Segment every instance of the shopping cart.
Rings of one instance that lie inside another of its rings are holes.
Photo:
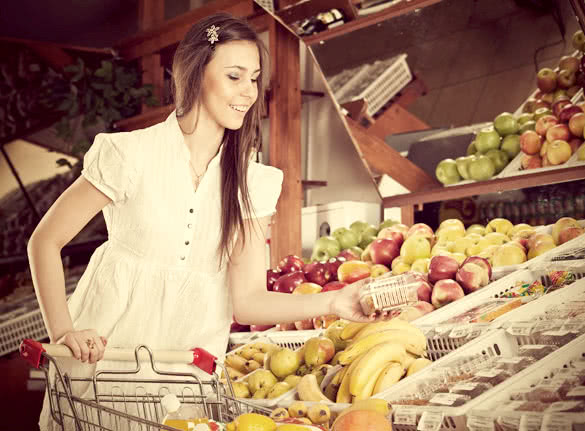
[[[62,372],[55,358],[72,356],[69,348],[63,345],[42,344],[26,338],[20,345],[20,355],[34,367],[43,370],[46,378],[51,414],[55,422],[64,430],[84,431],[89,430],[111,431],[126,430],[177,430],[161,424],[165,414],[160,401],[167,393],[174,393],[183,404],[197,404],[203,408],[209,419],[227,424],[241,414],[250,412],[269,414],[270,410],[245,402],[235,397],[231,382],[223,364],[205,350],[198,348],[187,351],[153,351],[142,344],[134,349],[106,349],[103,360],[133,362],[137,367],[132,370],[100,370],[90,377],[75,377]],[[157,368],[158,363],[190,364],[198,367],[210,376],[209,380],[202,380],[195,374],[164,371]],[[83,398],[76,396],[72,386],[82,383],[93,389],[91,398]],[[139,378],[137,375],[146,362],[150,366],[156,378],[152,379]],[[216,372],[217,365],[221,368],[226,379],[223,383]],[[155,383],[158,391],[154,393],[147,388]],[[130,384],[133,388],[133,393],[123,392]],[[54,372],[49,370],[50,363]],[[109,390],[102,390],[105,385]]]

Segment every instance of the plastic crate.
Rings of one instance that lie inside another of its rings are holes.
[[[245,333],[232,333],[229,338],[228,345],[228,350],[232,350],[236,345],[249,343],[255,341],[267,341],[278,345],[282,347],[286,347],[294,350],[302,347],[309,338],[320,336],[324,331],[320,329],[316,330],[281,331],[280,331],[271,329],[266,331]]]
[[[515,376],[487,390],[482,394],[470,400],[463,405],[458,407],[400,405],[396,401],[415,392],[418,384],[423,384],[436,375],[438,368],[447,366],[453,360],[463,357],[475,357],[475,364],[486,362],[497,357],[511,357],[516,356],[522,344],[521,339],[508,333],[502,329],[489,332],[439,360],[415,374],[405,378],[388,390],[374,396],[374,398],[383,398],[393,405],[395,416],[401,409],[408,409],[419,417],[424,412],[433,412],[442,414],[443,418],[441,430],[466,430],[467,413],[484,405],[485,400],[498,393],[501,387],[511,380],[518,381]],[[526,373],[537,368],[543,363],[549,363],[549,357],[553,355],[557,356],[562,351],[567,351],[566,347],[583,344],[585,336],[581,336],[551,354],[529,366],[518,375]],[[393,423],[393,431],[417,431],[417,425],[407,425]]]
[[[550,354],[543,360],[537,362],[506,381],[497,386],[495,390],[483,397],[481,405],[477,404],[468,414],[468,420],[472,419],[475,414],[484,417],[491,417],[495,421],[497,417],[502,416],[519,422],[525,414],[543,419],[546,413],[528,412],[506,410],[511,392],[523,387],[528,387],[543,378],[549,377],[552,369],[570,367],[572,362],[581,359],[585,356],[585,334],[581,336]],[[566,429],[580,430],[585,429],[585,412],[573,413],[564,411],[561,416],[572,424]]]

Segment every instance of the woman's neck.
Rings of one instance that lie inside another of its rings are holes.
[[[216,155],[223,140],[225,129],[209,119],[203,113],[197,121],[196,111],[193,110],[177,120],[183,133],[184,141],[188,148],[191,155],[191,163],[196,167],[205,168],[211,159]]]

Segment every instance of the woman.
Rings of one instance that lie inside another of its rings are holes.
[[[297,321],[320,315],[335,314],[351,320],[367,321],[358,304],[358,290],[355,286],[314,296],[288,295],[265,291],[265,231],[280,194],[282,178],[281,170],[249,161],[261,143],[258,133],[267,79],[265,50],[257,35],[245,22],[225,14],[217,14],[204,19],[193,26],[178,47],[173,61],[173,89],[176,109],[164,122],[148,128],[127,133],[99,134],[85,157],[83,173],[57,200],[41,221],[30,239],[28,250],[35,288],[51,342],[67,345],[79,361],[63,361],[63,367],[73,375],[93,375],[97,370],[125,368],[123,364],[101,361],[106,343],[111,347],[130,347],[143,343],[153,349],[179,350],[202,347],[219,357],[225,353],[232,315],[243,324],[268,324]],[[94,253],[67,306],[60,251],[101,209],[104,214],[110,237]],[[40,429],[50,428],[46,399]],[[85,397],[90,388],[78,389]]]

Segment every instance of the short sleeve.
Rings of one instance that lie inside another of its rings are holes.
[[[280,169],[253,162],[249,166],[248,187],[253,212],[249,215],[245,215],[245,218],[259,218],[272,215],[276,212],[276,206],[282,189],[283,173]]]
[[[81,175],[99,190],[111,199],[115,203],[123,202],[131,196],[135,187],[137,175],[128,139],[120,139],[120,134],[105,134],[101,133],[96,136],[93,144],[85,155]]]

